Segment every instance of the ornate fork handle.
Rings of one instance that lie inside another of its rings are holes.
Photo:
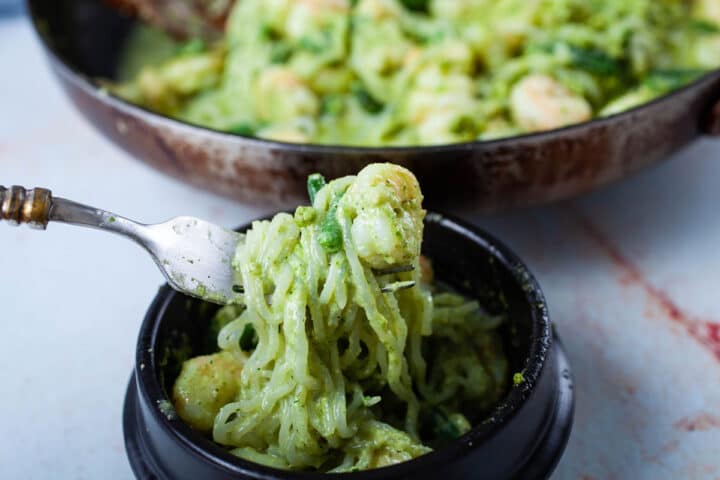
[[[0,220],[5,220],[13,225],[28,224],[30,227],[38,229],[45,229],[50,219],[50,212],[53,203],[51,191],[43,188],[37,188],[29,190],[19,186],[13,186],[8,189],[0,185]]]
[[[63,223],[104,230],[128,237],[150,251],[154,252],[155,240],[152,230],[141,224],[110,212],[81,204],[63,198],[53,197],[50,190],[42,188],[29,189],[19,186],[13,186],[8,189],[0,185],[0,221],[5,220],[12,225],[28,224],[32,228],[44,230],[50,221]]]

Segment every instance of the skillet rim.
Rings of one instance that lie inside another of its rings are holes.
[[[155,123],[173,129],[198,131],[224,142],[249,145],[271,151],[288,151],[304,154],[331,155],[336,154],[364,155],[394,154],[407,157],[431,154],[444,154],[460,151],[469,151],[507,147],[511,148],[517,143],[542,143],[561,137],[581,135],[598,128],[615,123],[622,118],[628,117],[663,104],[669,104],[682,95],[707,83],[720,81],[720,67],[709,71],[692,82],[657,98],[627,110],[605,117],[596,117],[590,120],[547,131],[528,133],[495,139],[426,146],[384,146],[376,147],[348,146],[331,144],[293,143],[264,139],[227,132],[188,122],[164,115],[130,102],[109,92],[98,80],[94,79],[83,72],[60,52],[54,39],[46,33],[43,24],[46,20],[38,13],[36,5],[39,0],[25,0],[33,28],[43,47],[55,64],[63,70],[63,74],[85,92],[100,102],[132,116],[147,118]],[[720,90],[716,101],[720,103]]]

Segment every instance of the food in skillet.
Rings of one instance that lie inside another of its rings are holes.
[[[504,318],[486,314],[478,303],[434,281],[432,267],[420,254],[425,213],[418,183],[409,170],[390,164],[372,164],[355,176],[341,178],[326,184],[320,175],[310,176],[309,187],[312,206],[299,206],[293,215],[281,213],[269,221],[256,221],[238,248],[232,266],[243,289],[236,304],[223,307],[214,318],[211,330],[217,335],[218,353],[185,360],[172,392],[178,416],[241,458],[283,469],[342,472],[375,468],[402,462],[424,454],[466,433],[474,422],[480,422],[505,393],[511,378],[498,329]],[[416,286],[403,289],[413,280]]]
[[[237,2],[227,22],[225,40],[211,47],[194,40],[159,62],[142,60],[157,42],[133,40],[128,52],[127,82],[114,89],[128,100],[173,117],[219,130],[287,142],[367,146],[443,144],[500,137],[552,129],[627,110],[673,90],[720,66],[720,10],[717,0],[244,0]]]

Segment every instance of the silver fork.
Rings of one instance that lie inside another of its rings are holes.
[[[53,196],[49,190],[41,188],[30,190],[17,186],[6,188],[0,185],[0,220],[5,220],[14,225],[27,224],[31,227],[44,230],[50,221],[94,228],[119,234],[131,239],[144,248],[152,257],[172,288],[189,295],[222,304],[228,303],[242,291],[241,287],[234,284],[231,261],[238,243],[243,241],[244,235],[192,217],[178,217],[161,224],[149,225],[138,223],[116,214]]]
[[[51,221],[109,231],[129,238],[145,249],[151,256],[171,287],[185,294],[220,304],[230,303],[243,292],[242,286],[235,282],[231,262],[237,247],[244,239],[244,235],[193,217],[177,217],[160,224],[142,224],[104,210],[91,207],[58,197],[53,197],[51,191],[43,188],[29,190],[19,186],[7,188],[0,186],[0,221],[5,220],[12,225],[27,224],[31,227],[44,230]],[[387,293],[415,286],[413,281],[391,283],[381,288]],[[408,267],[403,266],[375,273],[383,275],[407,271]]]

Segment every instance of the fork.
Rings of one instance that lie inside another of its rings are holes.
[[[149,253],[171,287],[185,294],[215,303],[224,304],[232,303],[243,291],[243,287],[235,282],[231,261],[237,248],[244,240],[244,235],[197,218],[181,216],[159,224],[142,224],[107,211],[53,196],[50,190],[42,188],[28,189],[18,186],[7,188],[0,185],[0,221],[5,220],[12,225],[28,224],[32,228],[44,230],[50,221],[93,228],[115,233],[133,240]],[[401,281],[384,285],[381,289],[385,294],[412,287],[416,284],[411,281]],[[376,272],[377,275],[387,275],[412,270],[412,266],[402,266]]]

